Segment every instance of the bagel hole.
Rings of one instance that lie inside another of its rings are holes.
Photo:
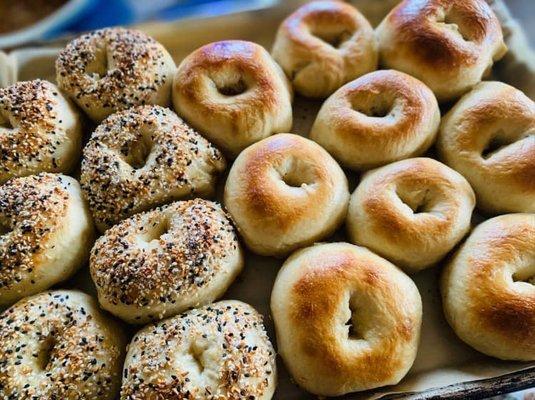
[[[134,169],[139,169],[143,168],[146,164],[151,153],[153,146],[152,138],[146,134],[142,134],[123,149],[123,154],[127,153],[126,154],[126,160],[130,166]]]
[[[219,93],[225,96],[235,96],[239,95],[243,93],[247,90],[247,85],[243,79],[239,78],[238,80],[220,85],[216,84],[217,89]]]
[[[347,328],[348,335],[348,339],[353,340],[359,340],[363,339],[363,335],[358,331],[358,327],[356,323],[356,318],[353,316],[356,312],[356,307],[350,300],[348,304],[349,311],[350,315],[348,319],[345,323],[345,327]]]
[[[14,127],[11,122],[9,118],[4,118],[1,114],[0,117],[0,127],[6,129],[13,129]]]
[[[516,272],[512,275],[513,282],[522,282],[527,283],[533,285],[535,285],[535,266],[532,266],[534,267],[524,269]]]
[[[94,77],[100,78],[104,77],[107,73],[109,68],[106,48],[102,47],[98,47],[94,52],[94,59],[89,62],[86,66],[85,70],[87,75],[91,75]]]
[[[420,191],[416,191],[402,190],[398,189],[396,193],[400,200],[411,209],[414,214],[429,212],[431,206],[429,196],[429,190]]]
[[[170,229],[170,222],[168,218],[162,218],[161,220],[153,222],[147,230],[143,236],[143,238],[146,242],[150,242],[160,240],[162,236],[168,233]]]
[[[12,231],[12,230],[8,222],[6,221],[0,221],[0,236],[6,235],[7,234]]]
[[[318,38],[332,47],[338,50],[345,42],[351,38],[352,34],[351,30],[345,29],[341,31],[337,30],[325,30],[313,29],[311,32],[313,36]]]
[[[189,349],[189,354],[190,354],[198,369],[198,373],[203,373],[205,369],[205,365],[203,359],[203,354],[205,350],[202,346],[198,345],[196,342],[192,342]]]
[[[40,342],[40,346],[37,353],[37,363],[40,370],[46,370],[48,366],[51,361],[52,355],[53,350],[56,343],[53,335],[50,335]]]
[[[471,33],[471,29],[466,21],[457,12],[453,8],[449,10],[443,10],[443,14],[437,18],[437,22],[441,25],[446,29],[450,30],[458,34],[464,41],[469,42],[473,39]]]
[[[484,148],[481,154],[484,159],[489,159],[498,152],[508,146],[514,143],[515,141],[514,139],[506,136],[503,131],[499,131],[490,139]]]
[[[356,111],[365,115],[369,117],[376,118],[383,118],[390,114],[394,106],[393,102],[388,102],[384,99],[380,98],[376,96],[376,97],[371,99],[367,98],[360,99],[362,98],[353,99],[352,104],[352,108]]]
[[[313,167],[308,163],[298,159],[291,157],[286,159],[278,169],[278,172],[282,181],[288,186],[294,188],[302,188],[303,186],[312,185],[314,181]]]

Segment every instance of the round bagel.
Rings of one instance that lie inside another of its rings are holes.
[[[348,235],[353,243],[365,246],[410,272],[415,272],[436,264],[469,232],[472,212],[475,206],[475,195],[469,184],[461,175],[438,161],[428,158],[416,158],[399,161],[366,173],[351,197],[347,220]]]
[[[425,153],[435,140],[440,122],[440,112],[437,101],[430,89],[418,80],[404,73],[392,70],[379,70],[365,75],[345,85],[328,98],[322,106],[311,129],[310,138],[317,142],[346,167],[357,170],[364,170],[377,167],[391,162]]]
[[[490,219],[477,226],[444,270],[441,281],[441,288],[444,310],[447,320],[456,333],[462,340],[482,353],[505,360],[535,361],[535,214],[509,214]]]
[[[121,380],[121,369],[126,342],[119,326],[112,320],[103,315],[95,301],[89,296],[78,291],[62,290],[41,293],[24,299],[17,303],[0,315],[0,362],[2,373],[0,373],[0,399],[51,399],[74,400],[114,400],[118,394]]]
[[[296,382],[306,390],[321,396],[336,396],[351,392],[365,390],[398,383],[408,371],[415,358],[419,339],[422,311],[420,295],[413,281],[392,264],[364,248],[345,243],[331,243],[317,245],[297,251],[285,262],[276,279],[271,297],[271,308],[277,335],[278,351]]]
[[[291,87],[283,71],[264,48],[252,42],[232,40],[208,44],[194,51],[182,61],[175,76],[173,86],[173,102],[176,112],[196,129],[230,155],[235,157],[244,148],[272,134],[289,131],[292,125],[292,96]]]
[[[121,400],[148,399],[185,399],[208,400],[216,399],[237,400],[247,399],[268,400],[272,398],[276,383],[276,370],[275,353],[263,326],[262,317],[250,306],[239,301],[227,300],[196,309],[147,327],[138,332],[132,341],[125,362],[121,395]]]
[[[222,153],[209,142],[188,126],[170,110],[159,106],[140,106],[114,114],[98,126],[84,149],[81,171],[81,183],[99,230],[103,231],[112,225],[134,214],[169,202],[194,196],[211,197],[215,191],[216,178],[225,168],[226,164]]]
[[[345,83],[377,68],[378,54],[373,28],[363,15],[354,7],[344,2],[327,0],[311,2],[302,6],[284,20],[278,30],[273,47],[272,55],[290,78],[296,91],[304,96],[324,98],[328,96]]]
[[[40,172],[70,172],[77,163],[80,155],[82,130],[79,114],[71,103],[61,94],[56,86],[46,81],[40,80],[18,82],[10,86],[0,89],[0,184],[12,178],[36,174]]]
[[[187,309],[212,302],[225,292],[243,267],[243,258],[236,234],[229,218],[217,203],[200,199],[177,202],[164,207],[136,215],[110,228],[97,241],[91,252],[90,263],[90,272],[97,289],[99,301],[103,308],[130,323],[140,324],[174,315]]]
[[[442,120],[437,146],[441,158],[445,163],[465,176],[476,192],[478,207],[488,213],[527,212],[535,213],[535,103],[520,91],[506,84],[499,82],[482,82],[460,99]]]
[[[176,68],[172,58],[162,45],[142,32],[135,30],[119,28],[106,28],[82,35],[69,43],[60,53],[56,61],[56,79],[60,88],[77,103],[80,108],[94,121],[99,122],[111,114],[138,105],[152,104],[168,106],[170,102],[172,81]]]
[[[421,80],[433,91],[440,102],[452,100],[468,91],[490,72],[493,62],[499,60],[507,51],[499,21],[490,6],[483,0],[404,0],[389,13],[377,28],[376,32],[379,43],[380,58],[383,66],[405,72]]]
[[[298,135],[288,134],[278,134],[265,139],[249,147],[241,153],[232,166],[225,186],[224,202],[247,246],[253,251],[262,255],[282,256],[299,247],[303,247],[328,236],[333,233],[342,222],[346,214],[349,197],[347,178],[339,166],[325,150],[315,143]]]
[[[37,175],[12,179],[0,187],[0,306],[12,304],[23,297],[35,294],[71,277],[87,260],[94,237],[92,220],[78,184],[73,178],[62,175],[44,173]]]

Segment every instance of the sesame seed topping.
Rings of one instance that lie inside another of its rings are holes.
[[[90,269],[100,297],[123,310],[125,306],[131,306],[128,317],[136,322],[158,319],[175,314],[199,303],[202,298],[210,298],[216,280],[219,287],[226,278],[228,287],[241,267],[241,254],[236,233],[230,219],[218,203],[196,199],[188,201],[181,201],[147,212],[135,215],[110,228],[96,243],[91,252]]]
[[[123,373],[123,382],[121,396],[123,400],[154,399],[223,400],[260,399],[268,396],[267,392],[274,389],[275,379],[275,354],[264,328],[261,316],[249,305],[236,301],[223,301],[192,310],[154,325],[147,326],[134,337],[130,345]]]
[[[159,106],[142,106],[114,114],[97,127],[83,153],[81,180],[82,188],[87,196],[92,213],[99,228],[104,229],[133,214],[175,200],[194,195],[207,195],[213,193],[216,176],[225,169],[225,161],[222,153],[187,125],[170,110]]]

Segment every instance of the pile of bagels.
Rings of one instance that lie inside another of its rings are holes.
[[[43,80],[20,82],[0,90],[0,307],[0,399],[91,400],[271,399],[277,385],[277,352],[297,385],[318,396],[334,396],[396,384],[407,374],[417,355],[423,312],[421,297],[411,275],[428,268],[439,268],[443,313],[458,337],[479,352],[504,360],[535,361],[535,103],[519,90],[502,82],[483,80],[507,50],[498,18],[484,0],[402,0],[374,30],[364,16],[347,2],[324,0],[305,3],[279,25],[271,53],[255,43],[233,39],[207,44],[190,54],[177,65],[162,45],[141,31],[119,28],[97,30],[72,40],[56,58],[57,85]],[[237,300],[219,300],[247,264],[245,251],[285,260],[273,285],[270,312],[276,326],[276,352],[266,332],[262,317],[252,306]],[[294,94],[323,102],[307,137],[292,134]],[[99,298],[60,286],[82,268],[88,268]],[[124,322],[141,328],[130,340]],[[332,242],[333,233],[342,231],[348,242]],[[221,204],[214,200],[218,183],[224,187]],[[474,209],[486,220],[474,227]],[[359,179],[351,194],[347,176]]]

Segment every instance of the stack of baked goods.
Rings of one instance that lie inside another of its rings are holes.
[[[484,0],[404,0],[374,29],[358,10],[345,2],[326,0],[307,3],[281,22],[271,52],[249,41],[229,40],[206,44],[183,59],[178,66],[161,44],[140,31],[118,28],[103,29],[78,37],[65,47],[56,61],[57,85],[39,79],[0,88],[0,306],[0,399],[271,399],[277,384],[277,352],[297,385],[319,396],[335,396],[399,383],[411,368],[417,354],[423,313],[420,292],[410,276],[428,268],[440,269],[444,316],[460,339],[480,352],[504,360],[535,360],[535,104],[519,90],[498,81],[483,81],[506,51],[499,20]],[[285,260],[273,285],[270,302],[277,337],[268,337],[262,317],[252,306],[237,300],[220,300],[248,262],[249,252]],[[323,103],[306,138],[292,133],[293,94]],[[89,271],[98,298],[63,286],[80,269]],[[347,178],[359,177],[359,183],[351,194]],[[474,209],[486,220],[474,227]],[[130,340],[128,324],[140,329]],[[347,241],[332,241],[334,232]]]

